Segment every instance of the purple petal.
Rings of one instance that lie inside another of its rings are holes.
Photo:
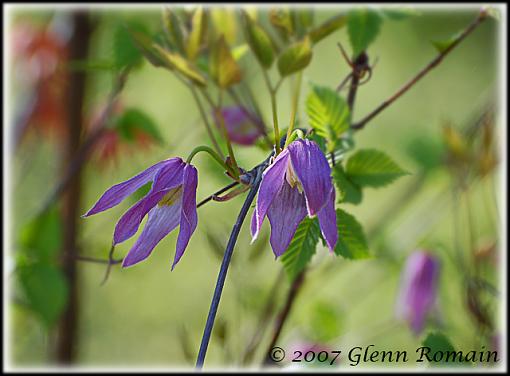
[[[184,164],[182,160],[175,163],[170,163],[160,169],[155,177],[153,185],[149,193],[143,198],[126,211],[117,223],[114,233],[114,244],[120,243],[130,238],[136,233],[141,222],[147,213],[172,189],[178,186],[182,185]]]
[[[177,241],[176,251],[172,268],[173,269],[182,256],[188,244],[189,240],[197,226],[196,193],[198,181],[197,172],[196,168],[191,165],[186,165],[184,169],[182,205],[182,211],[180,221],[180,230]]]
[[[270,207],[267,214],[271,225],[271,231],[270,242],[274,253],[276,257],[281,256],[287,249],[294,235],[299,224],[307,214],[304,195],[300,193],[297,188],[292,188],[289,184],[284,183],[281,188]]]
[[[319,211],[317,215],[322,234],[330,251],[333,252],[337,242],[338,238],[338,231],[336,218],[335,203],[335,190],[333,190],[330,195],[330,199],[329,199],[327,204]]]
[[[409,256],[404,269],[399,297],[397,303],[397,317],[408,321],[414,333],[419,334],[423,329],[427,316],[433,309],[436,303],[437,293],[437,286],[439,274],[439,261],[434,257],[428,253],[423,251],[418,251]]]
[[[258,191],[257,203],[253,215],[251,224],[252,242],[257,238],[260,228],[268,210],[273,200],[279,191],[283,183],[287,166],[289,159],[289,155],[288,150],[283,150],[277,157],[273,163],[264,171],[261,184]]]
[[[156,245],[178,225],[181,216],[182,198],[173,205],[158,205],[152,208],[148,215],[148,219],[142,232],[123,262],[122,267],[128,267],[142,261],[148,257]]]
[[[108,189],[87,213],[82,216],[87,217],[98,213],[113,207],[117,205],[121,202],[128,196],[133,193],[142,186],[153,179],[160,168],[170,163],[175,163],[182,160],[179,158],[175,158],[167,160],[159,162],[143,171],[139,174],[126,181],[115,185]]]
[[[326,158],[323,153],[315,142],[308,140],[299,139],[289,144],[288,149],[290,154],[292,166],[303,188],[305,195],[307,208],[309,216],[314,216],[325,206],[329,199],[333,187],[331,179],[331,170]]]

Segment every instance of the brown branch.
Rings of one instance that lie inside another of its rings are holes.
[[[389,98],[383,102],[363,119],[358,122],[351,125],[351,128],[357,130],[361,129],[371,120],[400,97],[418,82],[423,77],[435,67],[440,64],[443,59],[462,41],[484,21],[487,17],[487,13],[484,9],[480,11],[478,16],[462,33],[458,35],[449,46],[442,51],[426,66],[416,75]]]

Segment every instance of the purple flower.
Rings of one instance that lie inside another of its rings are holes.
[[[197,226],[196,193],[198,179],[196,167],[186,163],[180,158],[172,158],[158,163],[148,168],[139,174],[124,182],[115,185],[106,191],[96,203],[84,216],[85,217],[104,211],[117,205],[127,197],[149,181],[153,182],[150,192],[125,212],[116,225],[113,240],[114,246],[130,238],[136,233],[143,218],[148,214],[148,219],[141,234],[123,261],[122,267],[131,266],[143,260],[149,256],[154,248],[167,234],[180,225],[180,231],[178,236],[175,256],[172,270],[182,256],[190,238]]]
[[[418,335],[422,330],[428,315],[432,311],[436,308],[436,302],[438,285],[439,269],[440,265],[439,260],[429,253],[421,250],[412,253],[408,258],[402,276],[400,293],[397,302],[396,312],[397,318],[407,321],[415,334]]]
[[[226,129],[229,137],[232,142],[242,145],[253,145],[258,137],[264,134],[265,127],[260,118],[253,114],[243,107],[239,106],[233,106],[231,107],[224,107],[221,109],[221,113],[224,119]],[[218,128],[220,123],[216,122],[218,126]]]
[[[252,219],[251,227],[252,239],[256,239],[265,216],[268,216],[271,227],[271,234],[270,241],[273,251],[277,257],[281,256],[290,244],[298,226],[307,214],[311,217],[317,215],[322,234],[330,250],[334,250],[338,237],[336,222],[335,201],[335,191],[331,179],[331,169],[324,155],[315,142],[300,139],[293,142],[277,156],[272,164],[264,171],[261,184],[258,193],[257,203]]]

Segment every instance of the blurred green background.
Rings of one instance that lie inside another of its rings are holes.
[[[498,96],[498,21],[489,18],[422,81],[355,135],[356,148],[376,148],[389,154],[398,164],[412,173],[386,188],[365,190],[362,205],[341,205],[358,219],[365,229],[372,259],[350,261],[332,255],[320,245],[278,344],[286,349],[297,341],[321,342],[334,350],[373,344],[382,349],[408,349],[412,354],[426,335],[415,337],[405,324],[393,319],[402,265],[407,255],[419,248],[428,249],[441,260],[439,309],[441,319],[428,327],[442,330],[457,349],[479,348],[482,339],[475,320],[466,309],[465,287],[453,257],[455,240],[466,255],[471,252],[465,195],[452,195],[452,176],[444,163],[428,170],[412,154],[421,147],[425,159],[435,153],[430,144],[444,151],[443,124],[448,123],[461,132],[475,122]],[[199,225],[179,265],[170,272],[177,232],[168,235],[145,262],[124,270],[115,265],[106,284],[100,287],[105,265],[79,262],[80,301],[77,364],[83,366],[171,367],[192,365],[199,345],[221,260],[211,236],[223,247],[242,202],[242,196],[227,202],[212,202],[198,209]],[[89,208],[106,188],[130,177],[159,160],[173,156],[186,157],[193,148],[208,138],[189,90],[170,73],[146,63],[130,75],[121,96],[124,106],[143,109],[155,122],[165,143],[148,148],[132,149],[103,169],[89,162],[83,180],[82,214]],[[272,288],[283,266],[275,260],[267,240],[269,225],[264,223],[262,236],[251,246],[248,226],[245,222],[234,253],[207,358],[207,365],[240,365],[244,349],[257,329],[258,319],[270,292],[277,293],[277,307],[281,307],[290,282],[284,276],[275,292]],[[385,20],[377,38],[367,51],[372,61],[378,58],[371,80],[359,89],[353,116],[358,120],[394,92],[437,54],[431,40],[444,40],[460,31],[476,17],[477,9],[424,9],[402,21]],[[12,167],[12,219],[10,252],[6,257],[15,260],[17,236],[50,193],[60,176],[60,153],[54,140],[29,140],[16,150]],[[11,358],[14,365],[49,365],[54,337],[32,312],[14,299],[10,305]],[[468,199],[473,220],[473,236],[476,248],[498,242],[499,224],[500,181],[496,170],[470,183]],[[305,102],[310,82],[334,88],[350,72],[337,47],[337,41],[348,47],[347,28],[341,28],[314,47],[313,60],[304,72],[298,117],[306,125]],[[91,59],[105,60],[111,56],[115,28],[119,21],[136,19],[153,31],[160,29],[160,10],[90,10],[97,24],[91,44]],[[114,209],[79,222],[80,254],[106,259],[117,219],[135,200],[131,198]],[[193,159],[199,171],[198,201],[230,182],[205,156]],[[270,100],[254,57],[249,52],[243,59],[243,70],[269,125],[271,117]],[[88,112],[105,102],[111,87],[112,72],[95,71],[88,74],[86,108]],[[9,26],[12,30],[19,23],[47,24],[60,10],[16,11]],[[250,168],[266,157],[267,151],[235,146],[239,165]],[[280,124],[287,126],[292,95],[288,81],[278,94]],[[346,9],[322,6],[314,10],[316,24]],[[498,262],[483,264],[486,278],[499,287]],[[116,247],[116,256],[126,255],[135,237]],[[14,80],[9,80],[15,109],[21,97]],[[267,330],[254,362],[260,360],[271,335]],[[499,323],[497,298],[490,298],[491,316]],[[18,291],[14,271],[10,277],[14,298]],[[453,214],[459,213],[460,223],[455,232]]]

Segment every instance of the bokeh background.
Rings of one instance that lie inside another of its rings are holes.
[[[503,259],[500,250],[500,164],[496,164],[483,175],[471,172],[465,189],[458,188],[458,169],[476,169],[471,161],[460,167],[448,162],[449,149],[444,130],[448,125],[462,136],[475,127],[469,152],[478,153],[483,135],[492,135],[491,152],[500,163],[501,132],[498,115],[499,78],[498,21],[490,17],[418,84],[354,136],[358,148],[376,148],[389,154],[398,164],[411,173],[385,188],[365,190],[361,205],[346,204],[341,207],[354,215],[363,226],[373,258],[351,261],[332,255],[320,245],[278,344],[287,349],[300,342],[315,343],[334,350],[374,344],[381,349],[416,349],[430,330],[441,330],[458,350],[495,346],[502,335],[499,318],[501,291],[499,265]],[[238,197],[228,202],[211,202],[199,209],[199,226],[178,266],[170,272],[177,233],[173,232],[160,243],[148,260],[126,270],[114,265],[107,283],[101,285],[106,265],[77,260],[78,298],[78,325],[74,364],[81,366],[166,367],[193,366],[221,261],[221,253],[243,199]],[[115,74],[111,70],[69,63],[66,59],[72,15],[67,9],[12,10],[8,28],[10,69],[7,75],[11,107],[12,163],[9,187],[11,194],[11,240],[4,258],[8,261],[10,356],[14,366],[44,366],[54,363],[57,322],[49,324],[26,303],[26,293],[17,276],[24,233],[64,173],[66,140],[58,131],[66,126],[65,108],[57,93],[73,69],[86,71],[86,92],[83,112],[84,124],[92,124],[107,102]],[[114,137],[92,153],[82,172],[79,212],[84,213],[106,188],[135,174],[159,160],[173,156],[186,157],[194,147],[208,140],[190,91],[169,72],[146,63],[129,74],[115,111],[131,108],[142,110],[156,130],[126,142]],[[260,239],[251,246],[249,228],[245,223],[234,252],[206,364],[242,366],[244,348],[258,331],[263,336],[251,364],[259,364],[268,345],[277,310],[281,309],[290,284],[268,245],[269,226],[265,224]],[[430,41],[447,39],[467,26],[477,15],[478,9],[422,9],[415,15],[397,21],[386,19],[375,42],[367,49],[372,62],[378,58],[371,80],[359,89],[353,116],[359,120],[421,69],[437,52]],[[441,261],[438,314],[420,335],[414,335],[405,322],[394,319],[402,269],[407,256],[417,249],[427,249]],[[89,60],[99,62],[111,61],[119,23],[135,21],[154,33],[161,28],[161,9],[91,9],[87,9],[92,23]],[[349,45],[346,28],[339,29],[314,47],[313,60],[304,72],[298,117],[306,127],[305,99],[312,83],[334,87],[350,72],[336,44]],[[115,222],[134,201],[132,197],[114,209],[78,222],[76,242],[80,255],[107,259]],[[490,320],[490,330],[473,311],[465,279],[454,255],[458,252],[475,263],[488,287],[477,290],[477,305]],[[271,107],[260,72],[251,52],[241,59],[246,82],[252,87],[267,124],[271,125]],[[199,171],[199,200],[230,182],[205,155],[193,159]],[[234,146],[239,164],[249,169],[267,156],[267,152],[256,147]],[[288,124],[291,100],[290,84],[285,82],[278,95],[280,124]],[[262,333],[259,321],[269,295],[275,295],[275,310],[267,320],[269,327]],[[315,8],[317,24],[346,8]],[[60,231],[47,230],[41,248],[63,236]],[[136,236],[116,248],[116,258],[126,255]],[[30,98],[36,91],[44,100],[35,116]],[[32,53],[39,48],[46,52],[41,69]],[[53,73],[51,64],[63,65],[64,73]],[[238,24],[235,39],[233,45],[243,42]],[[258,17],[268,17],[262,7]],[[48,296],[46,305],[58,298]],[[23,122],[23,115],[35,117]]]

